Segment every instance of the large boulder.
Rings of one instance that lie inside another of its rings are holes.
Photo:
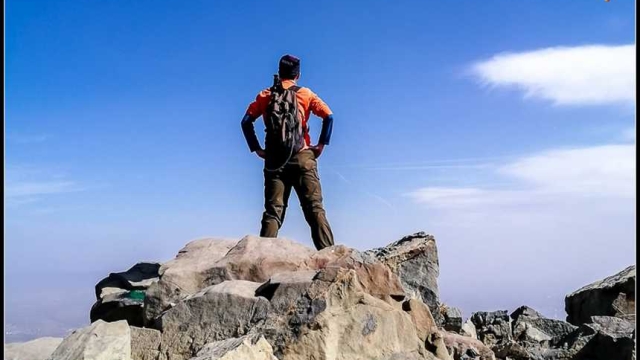
[[[572,324],[579,325],[589,322],[592,316],[614,316],[622,318],[635,323],[635,291],[636,269],[634,264],[614,275],[588,285],[566,296],[565,301],[565,309],[567,313],[567,321]]]
[[[159,274],[160,264],[156,263],[142,262],[135,265],[126,271],[110,274],[95,285],[95,292],[97,301],[92,307],[90,313],[90,321],[93,322],[100,319],[106,321],[112,321],[125,320],[132,326],[143,326],[143,309],[145,293],[147,289],[159,279]]]
[[[338,360],[359,359],[363,360],[394,359],[436,359],[433,355],[425,350],[424,345],[418,336],[410,316],[399,308],[368,294],[362,287],[355,270],[342,268],[339,272],[318,276],[306,294],[311,300],[321,298],[325,304],[325,309],[311,317],[305,319],[306,324],[299,327],[294,339],[284,347],[281,359],[286,360],[313,359],[333,359]]]
[[[4,360],[47,360],[56,348],[59,346],[63,339],[62,338],[48,337],[44,337],[21,343],[9,343],[4,345]]]
[[[180,250],[174,259],[163,264],[159,270],[160,280],[150,286],[146,293],[144,304],[144,315],[145,325],[152,323],[160,314],[185,297],[195,293],[204,288],[214,284],[210,279],[213,275],[212,271],[217,261],[224,257],[237,242],[236,240],[209,238],[204,238],[191,241]]]
[[[239,338],[232,338],[207,344],[203,349],[198,352],[196,357],[189,360],[278,360],[273,354],[271,345],[261,336],[251,336],[247,335]]]
[[[423,232],[419,232],[412,235],[407,236],[385,247],[370,250],[365,253],[372,255],[386,265],[399,277],[404,290],[409,297],[416,297],[428,305],[437,322],[442,322],[441,316],[438,311],[439,295],[437,280],[439,274],[439,264],[436,243],[434,237]]]
[[[130,328],[126,321],[107,322],[99,320],[84,328],[76,330],[66,337],[51,355],[50,360],[131,360],[131,335]]]

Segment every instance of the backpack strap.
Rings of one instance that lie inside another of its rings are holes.
[[[302,87],[298,86],[295,85],[290,87],[287,89],[297,93],[301,88]]]

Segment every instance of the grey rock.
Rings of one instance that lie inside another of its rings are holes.
[[[501,341],[507,341],[512,339],[510,319],[506,311],[495,311],[493,312],[479,312],[473,313],[470,319],[474,325],[479,339],[487,346],[491,347]]]
[[[263,297],[256,297],[255,292],[261,284],[242,280],[235,280],[224,282],[204,289],[196,294],[190,296],[162,314],[159,320],[158,328],[162,331],[161,353],[167,360],[182,360],[189,359],[194,356],[208,343],[243,336],[257,323],[265,318],[269,307],[269,301]]]
[[[4,360],[47,360],[53,352],[60,344],[63,340],[62,338],[44,337],[21,343],[8,343],[4,345]]]
[[[556,349],[562,350],[565,357],[556,357],[562,360],[566,359],[577,360],[629,360],[634,357],[635,339],[635,325],[625,320],[615,317],[598,316],[591,318],[592,322],[583,324],[570,334],[554,345]],[[548,358],[555,360],[556,358]]]
[[[439,301],[439,295],[437,279],[439,275],[439,264],[436,243],[434,237],[423,232],[420,232],[407,236],[385,247],[368,250],[365,254],[374,256],[389,267],[400,279],[403,288],[409,297],[417,297],[428,305],[436,321],[441,324],[442,319],[438,311]]]
[[[572,324],[579,325],[590,321],[591,316],[614,316],[622,318],[635,323],[635,289],[636,269],[634,264],[620,272],[604,279],[585,286],[566,296],[565,301],[565,309],[567,313],[567,321]]]
[[[440,313],[442,317],[442,327],[447,331],[455,332],[460,333],[462,329],[462,313],[460,309],[443,305],[440,308]]]
[[[107,322],[99,320],[86,327],[75,331],[64,339],[51,355],[50,360],[131,360],[131,341],[130,328],[126,321]]]
[[[202,289],[220,282],[217,277],[214,269],[216,262],[226,255],[229,251],[238,241],[236,240],[212,238],[202,238],[190,242],[182,248],[174,259],[163,264],[159,269],[160,280],[149,287],[146,292],[143,315],[145,326],[153,326],[157,317],[166,310],[189,295],[195,294]]]
[[[512,329],[513,338],[518,341],[525,341],[541,343],[545,341],[550,341],[561,338],[574,331],[577,327],[570,324],[564,321],[546,318],[532,308],[526,306],[522,306],[513,312],[510,316],[512,320]]]

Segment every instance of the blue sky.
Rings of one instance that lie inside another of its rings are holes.
[[[248,151],[239,123],[247,106],[260,89],[269,86],[280,56],[288,52],[302,58],[301,85],[310,87],[327,102],[335,114],[333,141],[319,160],[325,205],[337,242],[363,250],[384,245],[419,229],[435,235],[439,243],[441,298],[466,312],[506,308],[527,304],[551,316],[564,317],[562,299],[567,292],[622,269],[635,261],[635,3],[627,0],[597,1],[418,1],[288,2],[138,1],[134,2],[14,1],[6,2],[5,241],[6,314],[16,322],[21,308],[43,311],[26,284],[37,279],[67,279],[77,307],[68,326],[79,326],[92,302],[92,285],[109,272],[123,270],[140,260],[169,261],[187,241],[203,236],[238,237],[258,233],[263,204],[261,161]],[[291,209],[281,234],[313,246],[296,198],[291,198]],[[318,139],[320,120],[311,121],[312,138]]]

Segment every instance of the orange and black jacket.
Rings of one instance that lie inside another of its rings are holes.
[[[297,100],[299,108],[299,113],[302,117],[302,126],[304,130],[305,147],[303,149],[307,148],[311,145],[309,136],[307,123],[311,113],[323,119],[322,128],[319,140],[320,144],[328,145],[329,144],[332,131],[333,117],[331,109],[316,94],[306,87],[301,87],[296,93]],[[255,120],[261,116],[265,116],[270,99],[271,91],[267,88],[259,93],[254,101],[249,106],[241,122],[243,133],[251,152],[253,152],[261,148],[257,138],[253,124]],[[283,80],[282,87],[286,89],[296,84],[294,80]]]

